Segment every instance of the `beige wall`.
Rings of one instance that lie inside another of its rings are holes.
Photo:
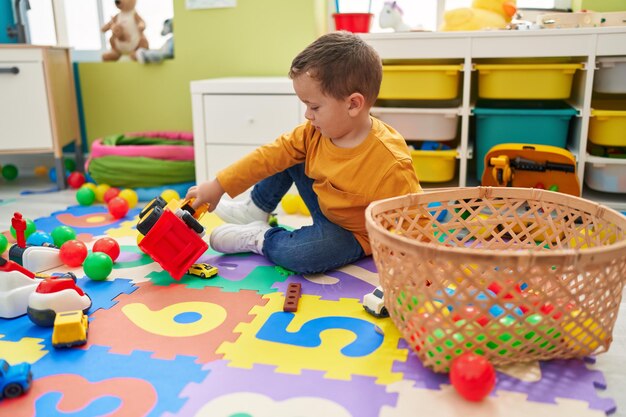
[[[325,24],[325,0],[237,0],[236,8],[189,10],[185,9],[185,0],[174,0],[175,58],[162,63],[144,65],[128,61],[108,63],[82,63],[78,65],[87,139],[89,143],[102,135],[147,130],[192,130],[191,105],[189,82],[194,80],[228,76],[267,76],[286,75],[292,58],[303,48],[323,32]],[[161,24],[161,22],[146,22],[150,24]],[[156,49],[162,45],[151,45]]]

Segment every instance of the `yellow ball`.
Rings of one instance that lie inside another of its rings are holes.
[[[310,216],[311,214],[308,208],[302,198],[298,195],[297,197],[298,201],[298,208],[300,213],[306,216]]]
[[[136,192],[134,190],[130,189],[122,189],[118,195],[120,197],[127,201],[129,208],[133,208],[137,205],[138,201],[138,196]]]
[[[576,351],[589,349],[589,353],[591,353],[597,349],[600,344],[598,340],[602,343],[604,343],[607,337],[607,335],[603,328],[592,319],[590,318],[586,318],[581,325],[579,320],[566,322],[563,327],[564,332],[563,337],[564,340],[572,350]],[[578,310],[571,313],[572,318],[577,319],[581,314]]]
[[[290,214],[294,214],[298,212],[299,206],[299,201],[298,203],[299,196],[294,194],[286,194],[281,201],[281,206],[285,212],[285,213]]]
[[[34,168],[34,174],[39,177],[47,177],[48,175],[48,167],[41,165]]]
[[[87,182],[89,183],[85,183],[80,187],[83,188],[83,187],[91,189],[95,194],[97,186],[93,183]]]
[[[170,189],[166,189],[159,195],[168,203],[173,199],[180,200],[180,197],[178,193],[174,190]]]
[[[97,186],[96,187],[95,191],[96,199],[98,202],[104,202],[104,195],[107,191],[107,190],[111,188],[110,185],[106,184],[101,184]]]

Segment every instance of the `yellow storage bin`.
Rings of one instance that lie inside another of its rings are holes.
[[[626,101],[622,102],[608,100],[606,101],[596,102],[592,103],[591,116],[589,120],[589,141],[598,145],[607,146],[626,147]]]
[[[412,162],[418,178],[420,182],[446,182],[452,180],[455,175],[456,160],[457,152],[454,148],[450,150],[411,150]]]
[[[383,65],[383,77],[378,99],[398,99],[421,100],[448,100],[458,97],[460,75],[463,65]]]
[[[478,64],[474,66],[479,73],[478,88],[478,97],[492,99],[565,99],[570,98],[573,78],[576,71],[582,69],[583,64]]]

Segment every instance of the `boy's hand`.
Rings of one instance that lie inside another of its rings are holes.
[[[187,199],[192,198],[196,198],[192,203],[192,207],[195,209],[205,202],[209,204],[208,212],[212,212],[219,202],[222,196],[225,192],[220,183],[215,179],[204,182],[196,186],[191,187],[188,191],[186,197]]]

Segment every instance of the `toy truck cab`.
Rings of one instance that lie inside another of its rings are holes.
[[[0,398],[14,398],[24,393],[29,390],[32,382],[32,375],[31,368],[29,363],[23,363],[11,366],[6,360],[0,359]]]
[[[70,347],[85,344],[87,340],[88,326],[88,317],[80,310],[76,310],[72,311],[57,312],[54,324],[54,329],[52,335],[52,345],[56,348]]]
[[[370,314],[378,318],[388,317],[389,315],[388,311],[384,303],[384,293],[382,287],[378,285],[373,292],[365,295],[363,299],[363,306],[366,311]]]

